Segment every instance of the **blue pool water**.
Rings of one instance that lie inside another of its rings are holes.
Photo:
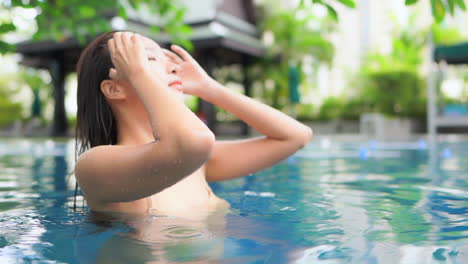
[[[73,142],[18,140],[2,140],[0,144],[0,263],[255,263],[468,263],[468,142],[443,142],[433,147],[422,141],[399,143],[369,142],[339,143],[324,139],[312,143],[292,157],[267,170],[235,180],[212,184],[213,191],[231,203],[232,212],[226,215],[216,215],[206,221],[188,220],[159,216],[134,217],[124,216],[111,219],[81,210],[77,212],[70,209],[73,195],[73,180],[67,181],[67,175],[74,165]]]

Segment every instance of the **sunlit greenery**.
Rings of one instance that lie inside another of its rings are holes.
[[[466,11],[466,7],[465,0],[421,0],[424,1],[430,1],[432,13],[436,22],[442,22],[448,13],[453,16],[456,10]],[[338,20],[338,14],[335,8],[334,9],[334,4],[338,3],[346,6],[352,8],[356,7],[356,2],[353,0],[311,0],[313,3],[322,5],[327,8],[329,13],[334,19]],[[413,5],[421,1],[419,0],[404,0],[406,5]],[[301,5],[307,2],[306,0],[301,0]]]
[[[433,40],[436,45],[448,45],[457,44],[464,41],[468,40],[456,27],[440,24],[438,24],[434,23],[432,27],[432,32]]]
[[[316,73],[320,65],[330,65],[334,55],[334,46],[329,37],[335,30],[336,22],[340,20],[339,7],[346,7],[352,9],[359,7],[359,0],[302,0],[298,1],[262,0],[259,8],[258,25],[265,40],[267,52],[263,58],[255,62],[248,72],[254,83],[255,92],[260,91],[261,100],[279,109],[286,110],[290,105],[289,72],[293,69],[298,71],[302,92],[313,89],[314,84],[303,85]],[[326,120],[335,119],[357,119],[362,112],[375,111],[393,115],[424,116],[424,80],[418,72],[424,56],[422,51],[428,41],[429,30],[422,30],[412,25],[414,21],[409,21],[406,27],[395,29],[391,54],[384,54],[373,51],[364,60],[363,65],[353,83],[352,98],[334,97],[324,100],[321,110],[311,105],[296,105],[297,118]],[[186,11],[181,0],[23,0],[0,0],[0,11],[4,12],[0,20],[0,53],[14,51],[15,46],[5,40],[5,35],[19,30],[14,20],[15,11],[33,10],[38,13],[33,19],[37,29],[33,36],[34,40],[53,39],[59,42],[72,36],[83,42],[89,37],[101,32],[111,30],[110,19],[115,16],[128,20],[129,9],[144,10],[160,18],[161,25],[151,25],[154,33],[162,32],[169,33],[173,41],[190,47],[188,39],[190,28],[182,22]],[[457,11],[466,11],[465,0],[400,0],[409,6],[424,1],[430,1],[435,22],[442,22],[447,15],[454,15]],[[435,23],[431,30],[435,44],[453,44],[465,39],[456,29]],[[31,74],[23,77],[33,88],[49,91],[48,87],[35,84],[36,78]],[[242,69],[236,69],[227,74],[233,76],[234,82],[242,83]],[[323,6],[326,10],[326,16],[316,14],[317,6]],[[189,100],[191,108],[196,108],[196,100]],[[312,69],[312,73],[303,71],[305,64]],[[391,97],[385,95],[391,91]]]
[[[441,22],[443,21],[445,17],[447,12],[451,14],[452,15],[454,15],[455,11],[458,10],[466,11],[466,7],[465,0],[430,0],[431,6],[433,16],[434,16],[436,22]],[[420,1],[421,0],[405,0],[405,4],[408,5],[412,5]],[[425,1],[429,1],[429,0],[425,0]]]
[[[86,38],[111,29],[111,18],[115,15],[119,16],[124,19],[128,19],[127,14],[127,9],[131,8],[136,10],[145,9],[156,16],[160,17],[161,25],[151,25],[153,32],[163,31],[167,33],[171,36],[173,41],[186,46],[190,46],[187,37],[190,32],[190,27],[184,24],[183,20],[185,9],[180,5],[179,1],[169,0],[102,0],[98,1],[90,0],[4,0],[0,2],[0,8],[12,12],[19,9],[28,9],[37,11],[37,15],[34,20],[37,24],[37,30],[32,38],[36,40],[47,39],[52,39],[60,41],[70,37],[74,37],[85,43]],[[2,35],[18,30],[13,21],[13,14],[0,19],[0,53],[14,50],[14,46],[2,40]]]
[[[15,96],[19,93],[21,86],[21,80],[18,75],[1,75],[0,78],[0,128],[10,125],[15,121],[22,119],[23,105],[17,100],[15,100]]]
[[[330,63],[333,57],[334,51],[333,45],[328,38],[328,34],[334,31],[335,22],[328,17],[319,17],[314,13],[313,6],[307,5],[302,5],[292,6],[280,1],[271,0],[266,2],[263,8],[263,16],[261,22],[261,28],[265,38],[270,39],[266,40],[267,50],[267,54],[260,61],[259,59],[250,70],[251,77],[259,83],[258,87],[262,87],[262,97],[270,104],[277,108],[281,109],[287,105],[289,93],[289,71],[293,66],[299,70],[300,79],[304,79],[303,65],[305,56],[312,56],[314,65],[316,69],[320,63]]]
[[[390,53],[370,52],[364,60],[360,69],[357,73],[351,84],[355,88],[355,93],[349,104],[353,103],[354,105],[345,105],[345,108],[350,108],[353,110],[348,112],[348,118],[355,119],[350,112],[357,114],[364,112],[376,112],[394,116],[402,116],[409,117],[424,118],[426,106],[425,89],[425,80],[419,72],[424,56],[423,52],[428,40],[428,30],[419,29],[412,26],[417,17],[414,14],[404,26],[395,25],[394,29],[391,52]]]

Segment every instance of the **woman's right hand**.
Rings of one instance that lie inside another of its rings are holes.
[[[129,32],[117,32],[113,34],[113,38],[108,41],[108,45],[112,62],[113,62],[115,68],[110,69],[109,77],[114,80],[124,80],[130,83],[135,76],[141,73],[147,73],[149,70],[149,66],[146,53],[140,35]]]

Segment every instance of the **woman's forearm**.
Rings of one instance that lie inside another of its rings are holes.
[[[176,97],[173,91],[152,75],[148,73],[142,72],[131,81],[149,116],[155,140],[174,139],[188,139],[202,135],[210,134],[211,132],[207,126],[192,112],[187,108],[183,102]]]
[[[223,109],[230,112],[254,128],[259,132],[270,138],[280,140],[298,140],[305,144],[309,141],[312,135],[312,130],[308,127],[285,114],[275,109],[256,100],[226,88],[217,82],[214,81],[210,83],[210,87],[203,99],[218,106]]]

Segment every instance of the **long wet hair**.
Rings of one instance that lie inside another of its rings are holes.
[[[113,65],[107,43],[113,36],[116,31],[112,31],[100,35],[90,42],[81,54],[77,64],[77,110],[76,139],[75,161],[83,153],[90,148],[101,145],[113,145],[117,143],[117,125],[115,117],[110,106],[100,88],[101,82],[109,79],[109,72]],[[77,182],[75,186],[74,203],[73,208],[76,209],[76,199],[78,192],[78,186]]]

